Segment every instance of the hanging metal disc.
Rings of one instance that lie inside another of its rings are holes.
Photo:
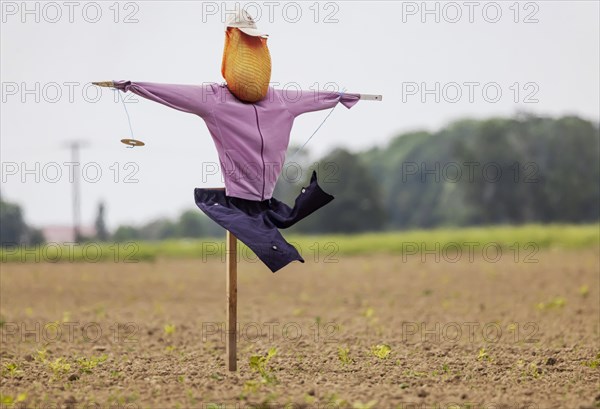
[[[134,147],[141,146],[145,146],[145,143],[139,140],[135,139],[123,139],[120,141],[124,144],[128,145],[128,147]]]

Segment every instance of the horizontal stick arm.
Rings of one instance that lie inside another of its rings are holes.
[[[97,86],[104,87],[114,87],[114,82],[112,81],[103,81],[99,82],[92,82],[92,84]]]
[[[382,101],[382,95],[368,94],[359,94],[360,96],[360,100],[375,101]]]

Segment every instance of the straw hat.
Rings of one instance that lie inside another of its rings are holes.
[[[266,96],[270,82],[271,70],[271,59],[267,44],[267,35],[258,29],[253,19],[243,9],[229,17],[226,26],[226,36],[222,64],[222,74],[230,91],[239,99],[246,102],[258,102]]]

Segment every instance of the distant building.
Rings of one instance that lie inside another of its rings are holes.
[[[46,226],[41,229],[44,236],[46,242],[52,243],[75,242],[75,237],[74,230],[72,226]],[[84,237],[92,237],[92,238],[96,236],[96,229],[92,226],[82,226],[80,229],[80,234]]]

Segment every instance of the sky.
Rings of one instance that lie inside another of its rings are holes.
[[[191,84],[224,81],[220,72],[227,12],[244,7],[269,36],[268,44],[273,64],[271,81],[276,88],[329,89],[336,87],[351,92],[383,95],[383,101],[361,101],[349,110],[339,105],[305,148],[316,159],[338,146],[357,151],[382,145],[403,132],[424,129],[434,131],[458,119],[514,115],[523,111],[547,116],[578,115],[596,122],[600,121],[599,1],[471,2],[332,1],[328,2],[210,2],[186,1],[74,2],[2,1],[0,77],[2,85],[0,128],[1,192],[4,199],[21,204],[28,223],[36,227],[71,224],[72,172],[81,174],[81,214],[83,225],[93,224],[99,201],[105,201],[107,225],[112,229],[122,224],[140,224],[159,217],[175,217],[184,210],[194,208],[193,188],[224,186],[219,172],[212,171],[218,163],[217,152],[202,119],[129,94],[125,96],[135,138],[145,141],[146,146],[130,149],[118,141],[131,136],[126,114],[114,91],[90,86],[89,81],[122,80]],[[298,116],[291,135],[291,144],[303,145],[327,115],[327,110]],[[67,142],[76,140],[84,142],[77,165],[72,165]]]

